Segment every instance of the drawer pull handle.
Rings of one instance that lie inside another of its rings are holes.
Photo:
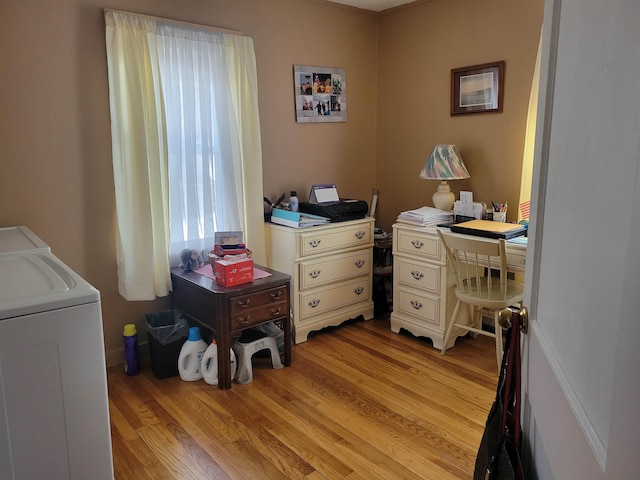
[[[279,291],[270,294],[271,299],[274,300],[278,300],[282,296],[282,292],[281,290],[277,290]]]
[[[367,233],[363,231],[359,231],[355,233],[356,238],[358,239],[362,239],[366,234]]]
[[[359,295],[363,293],[364,289],[363,287],[359,286],[354,289],[354,293],[356,293],[356,295]]]
[[[239,319],[240,323],[244,325],[248,323],[250,321],[251,317],[252,316],[248,315],[245,317],[239,317]]]
[[[365,261],[361,259],[359,259],[354,263],[357,268],[361,268],[365,265]]]
[[[238,302],[239,307],[243,308],[247,308],[248,307],[250,303],[250,299],[248,298],[244,300],[238,300],[237,304]]]
[[[411,242],[414,247],[414,248],[419,249],[423,247],[425,243],[419,240],[414,240]]]
[[[320,245],[321,241],[320,239],[313,239],[308,242],[308,245],[314,248],[318,247]]]
[[[416,300],[413,300],[410,302],[414,309],[418,310],[422,308],[423,306],[424,305],[420,302]]]
[[[417,271],[412,271],[411,274],[415,280],[419,280],[423,278],[424,276],[421,272]]]
[[[275,309],[271,309],[270,312],[272,316],[272,317],[276,317],[280,316],[281,308],[282,307],[279,307]]]
[[[314,299],[310,301],[309,300],[308,305],[312,308],[314,308],[318,306],[320,302],[320,300],[318,299]]]
[[[314,279],[318,277],[320,275],[321,271],[319,270],[312,270],[314,271],[310,271],[308,275],[312,278]]]

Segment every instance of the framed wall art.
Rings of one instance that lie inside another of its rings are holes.
[[[451,115],[457,115],[473,113],[502,112],[503,108],[503,98],[505,61],[484,64],[454,69],[451,70]]]
[[[296,121],[300,123],[335,122],[346,122],[347,117],[346,84],[345,70],[340,68],[294,65],[293,69],[294,77],[294,92]]]

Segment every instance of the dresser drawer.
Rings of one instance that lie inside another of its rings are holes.
[[[345,249],[368,245],[373,242],[372,222],[367,222],[355,225],[340,227],[335,227],[330,229],[311,231],[300,235],[299,240],[300,257],[302,257],[335,251],[340,251]]]
[[[398,257],[394,269],[394,273],[397,277],[398,282],[404,284],[438,295],[440,291],[441,268],[445,268],[435,264],[423,264],[412,262],[404,258]]]
[[[231,331],[241,329],[270,320],[274,320],[288,315],[288,288],[284,285],[263,291],[231,298],[229,305],[231,313]]]
[[[367,275],[371,269],[371,251],[369,248],[355,252],[342,254],[306,261],[299,264],[300,271],[299,280],[300,284],[298,289],[303,290],[363,275]]]
[[[394,312],[413,317],[421,322],[431,326],[440,326],[440,297],[433,297],[421,292],[406,288],[398,287],[398,298],[394,298],[394,305],[393,303]]]
[[[425,233],[415,232],[408,230],[398,229],[397,233],[397,237],[394,242],[394,246],[396,249],[396,253],[409,255],[437,261],[444,263],[445,259],[445,251],[441,243],[437,234],[431,235]]]
[[[369,276],[365,276],[358,279],[318,289],[308,292],[304,292],[300,294],[300,299],[301,321],[309,317],[344,307],[371,300]]]

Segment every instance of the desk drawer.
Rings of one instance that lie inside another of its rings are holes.
[[[371,250],[367,248],[353,253],[343,254],[302,262],[300,264],[300,282],[299,289],[303,290],[354,277],[365,275],[369,273],[371,269]]]
[[[524,272],[526,265],[526,252],[510,252],[508,249],[507,254],[507,269],[511,271],[520,272]]]
[[[441,266],[433,264],[423,264],[412,262],[398,256],[396,261],[395,274],[398,282],[409,285],[415,288],[422,289],[427,292],[435,294],[439,294],[440,288]]]
[[[444,263],[445,259],[445,251],[437,235],[431,235],[424,233],[399,229],[397,233],[397,240],[393,243],[396,249],[396,253],[419,257]]]
[[[413,290],[402,287],[398,289],[398,299],[394,298],[394,312],[413,317],[421,322],[431,326],[440,326],[440,297],[433,297],[416,290]]]

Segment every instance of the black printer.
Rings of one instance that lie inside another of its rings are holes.
[[[329,218],[331,222],[339,222],[364,218],[368,212],[368,206],[367,202],[362,200],[346,199],[341,199],[335,202],[314,203],[308,202],[300,202],[299,209],[302,212]]]
[[[339,222],[364,218],[368,212],[368,207],[367,202],[361,200],[347,199],[339,198],[335,184],[314,184],[311,189],[308,202],[301,202],[298,209],[302,212],[329,218],[330,222]]]

